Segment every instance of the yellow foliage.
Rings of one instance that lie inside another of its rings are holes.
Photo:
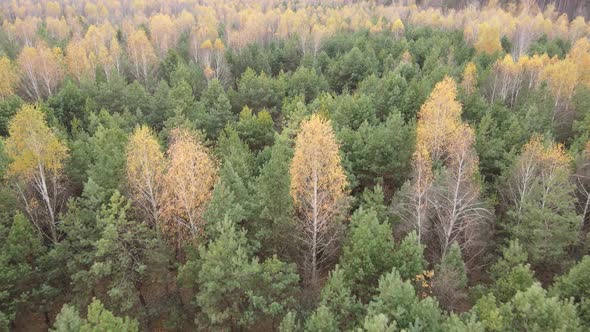
[[[95,70],[95,64],[91,63],[89,58],[87,54],[85,42],[81,40],[72,40],[68,45],[66,49],[66,64],[69,72],[75,79],[79,81],[86,77],[90,77],[94,78]]]
[[[466,66],[464,71],[463,73],[463,77],[462,86],[466,93],[469,95],[474,91],[477,83],[476,72],[477,71],[476,66],[473,62],[469,62]]]
[[[318,215],[328,218],[338,210],[342,199],[347,196],[347,179],[340,161],[339,147],[329,120],[325,120],[314,114],[309,120],[303,122],[296,139],[294,156],[290,167],[291,183],[290,191],[296,207],[305,218],[305,222],[312,222]]]
[[[502,47],[500,41],[500,31],[498,27],[489,25],[488,23],[483,23],[478,26],[477,40],[474,46],[477,52],[480,53],[493,54],[502,50]]]
[[[164,176],[164,182],[161,229],[178,244],[186,240],[195,240],[203,235],[204,223],[202,215],[205,205],[209,201],[213,187],[217,180],[217,163],[211,156],[207,148],[201,144],[195,136],[186,130],[175,129],[172,134],[172,141],[168,150],[169,165]]]
[[[580,83],[584,84],[590,88],[590,43],[587,38],[584,37],[576,41],[566,58],[570,59],[576,66],[576,69],[579,76]]]
[[[13,65],[10,60],[6,57],[0,57],[0,77],[3,77],[0,81],[0,99],[14,94],[14,89],[19,81],[19,77]]]
[[[436,160],[442,157],[451,142],[452,135],[458,126],[461,120],[460,118],[462,110],[460,103],[456,99],[457,89],[456,84],[453,79],[447,76],[440,82],[435,87],[425,104],[423,104],[418,114],[417,133],[417,151],[423,150],[428,152],[431,157]]]
[[[391,29],[394,34],[399,37],[403,35],[405,31],[405,27],[402,21],[398,18],[392,24]]]
[[[550,89],[556,100],[556,105],[561,101],[568,101],[572,96],[578,81],[578,71],[574,62],[570,59],[563,60],[560,60],[545,67],[542,73],[542,78],[548,82]]]
[[[154,133],[146,126],[139,126],[134,131],[129,140],[127,147],[127,160],[126,164],[127,172],[127,180],[135,203],[136,201],[149,217],[153,223],[157,224],[161,200],[166,161]]]
[[[147,82],[151,66],[154,66],[157,60],[154,50],[143,29],[139,29],[132,32],[128,38],[127,47],[129,57],[135,77],[143,80]]]
[[[9,136],[6,142],[6,147],[8,154],[12,161],[9,166],[7,174],[10,177],[15,177],[22,180],[27,181],[39,175],[40,172],[49,173],[56,175],[60,173],[63,168],[63,163],[68,154],[68,149],[57,137],[47,125],[43,113],[35,106],[26,104],[19,110],[11,120],[9,124]],[[50,174],[42,174],[43,178]]]

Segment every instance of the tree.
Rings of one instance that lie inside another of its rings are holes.
[[[323,306],[319,306],[317,310],[313,312],[311,316],[305,321],[304,331],[309,332],[334,332],[339,331],[338,324],[334,316],[327,307]]]
[[[463,74],[463,79],[461,84],[464,90],[467,95],[471,95],[474,91],[476,87],[477,83],[477,75],[476,77],[477,71],[476,66],[473,62],[469,62],[466,66],[464,71]]]
[[[347,241],[344,245],[340,262],[342,269],[347,281],[352,285],[352,291],[362,302],[367,303],[374,293],[381,275],[391,270],[393,266],[394,246],[393,239],[391,233],[391,226],[386,222],[380,223],[377,219],[377,215],[375,211],[371,210],[365,211],[361,208],[354,213],[351,219]]]
[[[116,191],[111,197],[109,203],[102,206],[97,219],[101,230],[101,237],[94,243],[95,255],[89,274],[94,278],[97,285],[107,285],[108,304],[119,312],[131,312],[137,310],[136,317],[148,314],[142,286],[149,281],[165,275],[167,266],[167,258],[163,253],[162,243],[157,240],[154,233],[144,224],[130,219],[127,215],[131,204]]]
[[[127,50],[132,68],[131,67],[134,78],[146,84],[147,84],[157,60],[154,50],[146,35],[144,30],[138,29],[130,34],[127,41]]]
[[[172,140],[168,150],[169,165],[164,176],[164,187],[162,200],[161,225],[162,231],[172,238],[178,246],[188,240],[197,240],[204,232],[204,222],[201,217],[205,204],[209,201],[212,189],[217,179],[217,168],[216,163],[209,153],[208,149],[198,142],[197,137],[186,130],[176,129],[172,134]]]
[[[255,198],[259,219],[257,222],[261,230],[265,235],[261,236],[262,240],[261,248],[266,251],[273,252],[281,257],[290,253],[291,245],[290,236],[294,231],[294,212],[293,201],[290,195],[290,177],[284,175],[289,173],[289,168],[293,152],[289,145],[289,141],[282,137],[278,137],[275,143],[270,150],[270,158],[262,167],[255,183]]]
[[[590,292],[590,256],[584,256],[581,261],[572,267],[565,275],[558,277],[551,290],[551,293],[557,295],[564,300],[572,299],[577,306],[579,316],[581,320],[586,327],[590,326],[590,297],[588,293]]]
[[[40,237],[38,233],[31,225],[29,221],[22,214],[18,213],[14,216],[12,224],[5,237],[1,236],[2,242],[0,258],[0,313],[4,313],[7,323],[14,321],[17,312],[21,312],[25,308],[33,309],[35,302],[36,288],[40,286],[43,271],[39,268],[39,262],[44,252],[44,248]],[[0,318],[0,330],[3,326],[2,322]]]
[[[453,79],[447,76],[441,82],[437,83],[426,102],[422,105],[418,114],[417,133],[417,145],[416,150],[421,154],[424,148],[432,161],[444,160],[448,157],[447,150],[453,143],[452,139],[458,137],[454,134],[461,122],[461,114],[462,110],[461,105],[456,99],[457,91],[456,84]]]
[[[0,57],[0,74],[3,78],[0,84],[0,100],[10,96],[14,94],[15,90],[20,78],[9,58],[5,57]]]
[[[274,123],[269,112],[265,110],[260,112],[256,115],[252,114],[252,110],[246,106],[239,114],[239,121],[235,124],[235,128],[242,140],[249,146],[252,151],[257,152],[268,146],[271,146],[274,140]]]
[[[414,155],[414,176],[413,183],[407,184],[400,194],[398,205],[398,214],[405,223],[404,227],[416,230],[421,241],[426,237],[433,238],[439,247],[436,252],[441,259],[446,255],[452,243],[458,241],[462,248],[469,248],[469,253],[473,256],[479,254],[484,246],[483,235],[490,213],[480,199],[480,191],[477,177],[478,159],[474,147],[475,139],[473,130],[461,120],[461,106],[456,99],[456,84],[450,77],[446,77],[437,84],[426,102],[420,109],[416,132],[416,151]],[[433,175],[433,164],[443,167],[436,178]]]
[[[474,147],[475,139],[473,130],[467,124],[461,124],[455,130],[450,140],[456,142],[448,147],[448,161],[447,168],[437,180],[434,185],[433,193],[429,198],[429,204],[433,209],[435,217],[434,222],[434,229],[440,249],[440,257],[444,258],[453,242],[458,241],[461,248],[466,250],[473,257],[479,255],[485,246],[485,232],[490,215],[489,211],[480,199],[480,189],[477,181],[478,161]]]
[[[458,244],[455,241],[451,246],[448,253],[436,267],[433,283],[433,292],[444,308],[451,310],[456,310],[460,301],[464,299],[467,286],[467,277],[465,264],[461,255],[461,250]]]
[[[117,116],[113,116],[104,110],[101,110],[98,116],[91,115],[91,125],[96,125],[93,136],[89,138],[90,157],[90,161],[87,172],[88,177],[93,179],[97,184],[109,192],[109,197],[115,191],[123,188],[125,177],[125,164],[126,158],[125,151],[128,139],[128,134],[124,128],[124,120]]]
[[[574,202],[574,188],[571,182],[570,157],[562,145],[543,141],[541,137],[535,136],[524,146],[520,155],[514,160],[505,177],[506,188],[502,195],[508,210],[504,226],[514,239],[519,239],[534,265],[542,262],[549,263],[562,264],[566,256],[565,249],[575,242],[580,225],[579,218],[576,214]]]
[[[587,86],[590,86],[590,43],[587,38],[581,38],[575,42],[568,54],[567,57],[569,59],[576,65],[577,69],[576,71],[579,78],[579,81]]]
[[[338,147],[330,122],[322,119],[317,115],[313,115],[310,119],[302,123],[300,131],[296,139],[294,156],[290,166],[291,184],[290,191],[294,201],[294,205],[299,218],[299,239],[303,246],[304,266],[308,280],[313,287],[317,287],[319,282],[319,273],[323,265],[332,255],[336,248],[336,242],[341,228],[336,218],[342,212],[346,202],[346,188],[347,182],[345,174],[340,162]]]
[[[357,324],[361,316],[363,310],[362,305],[354,294],[350,285],[355,285],[353,280],[347,279],[344,270],[337,266],[330,274],[328,279],[321,292],[320,299],[320,306],[326,307],[333,316],[338,325],[340,330],[349,330]],[[359,289],[359,284],[355,286]]]
[[[544,67],[541,77],[548,82],[549,88],[555,99],[554,110],[552,120],[552,124],[556,123],[560,124],[571,120],[572,115],[568,112],[570,102],[574,92],[574,90],[578,83],[579,74],[578,69],[573,61],[569,59],[559,60]]]
[[[93,53],[89,58],[87,48],[87,43],[83,40],[73,40],[68,43],[66,50],[65,62],[70,75],[79,82],[86,78],[95,79],[95,69],[96,63],[92,60],[96,60]]]
[[[159,226],[159,214],[161,206],[164,173],[166,165],[166,161],[155,136],[151,130],[146,126],[139,126],[134,131],[128,142],[127,149],[127,181],[131,189],[132,195],[134,202],[138,204],[149,219],[154,227]]]
[[[414,278],[418,275],[423,272],[427,265],[427,263],[424,257],[424,246],[421,245],[415,232],[412,232],[408,234],[396,248],[392,258],[393,262],[392,263],[394,268],[399,272],[400,276],[403,280],[409,280]]]
[[[178,30],[177,32],[175,27],[170,16],[165,14],[156,14],[151,17],[149,21],[150,30],[150,36],[152,40],[153,45],[157,48],[160,58],[165,57],[171,47],[175,46],[177,42]]]
[[[50,49],[45,43],[39,42],[35,47],[25,46],[18,57],[17,62],[22,73],[23,77],[22,84],[29,98],[34,100],[52,95],[63,79],[63,56],[59,48]]]
[[[504,326],[508,326],[512,329],[520,331],[531,331],[548,330],[555,331],[559,330],[566,331],[582,331],[577,313],[575,304],[570,300],[561,301],[556,297],[549,297],[544,289],[537,282],[525,291],[518,292],[509,303],[500,308],[505,321]]]
[[[214,79],[209,82],[207,87],[203,93],[200,101],[198,105],[196,124],[197,128],[205,130],[209,138],[217,138],[221,130],[229,123],[235,119],[235,115],[232,113],[230,101],[225,93],[221,84],[218,80]]]
[[[13,179],[16,191],[23,201],[26,211],[34,225],[53,242],[58,242],[57,225],[58,221],[57,216],[63,203],[64,193],[62,182],[62,174],[64,163],[68,155],[68,149],[58,138],[54,132],[47,126],[44,114],[34,105],[24,105],[11,120],[9,126],[9,136],[6,142],[6,149],[12,161],[8,167],[7,176]]]
[[[428,297],[421,300],[417,297],[414,289],[409,281],[402,281],[397,271],[395,269],[380,278],[379,284],[378,293],[368,305],[367,313],[367,317],[374,317],[381,314],[385,316],[391,322],[395,321],[398,329],[407,329],[413,326],[420,326],[425,330],[429,330],[434,329],[441,324],[443,317],[437,304],[432,298]]]
[[[531,270],[530,265],[526,263],[527,259],[527,255],[517,240],[510,242],[509,246],[502,251],[503,255],[490,269],[490,273],[494,281],[492,288],[492,292],[497,300],[503,303],[508,302],[518,291],[525,291],[534,284],[535,280],[533,271]]]
[[[328,76],[330,83],[334,90],[340,93],[346,90],[352,91],[356,90],[358,84],[366,77],[374,72],[374,58],[368,54],[364,54],[358,47],[354,47],[347,53],[343,55],[337,60],[332,63],[329,69],[329,74]]]
[[[257,258],[251,259],[252,249],[248,244],[245,232],[240,230],[226,217],[222,222],[217,224],[218,237],[207,245],[200,246],[198,260],[189,260],[181,269],[179,276],[181,282],[200,290],[196,297],[196,302],[202,313],[200,322],[212,328],[222,329],[229,328],[237,329],[256,326],[266,319],[271,319],[275,328],[294,305],[294,293],[298,279],[294,266],[281,262],[275,257],[260,263]]]
[[[475,48],[478,53],[484,53],[489,55],[493,55],[494,53],[502,51],[502,47],[500,41],[500,31],[498,27],[492,26],[487,23],[478,24],[477,40],[474,45]]]
[[[55,321],[53,332],[72,332],[76,331],[87,332],[110,331],[132,332],[139,331],[139,327],[137,321],[128,317],[122,318],[115,316],[108,310],[104,306],[99,300],[93,299],[92,303],[88,307],[88,313],[86,319],[80,317],[79,312],[72,306],[68,304],[63,306]]]

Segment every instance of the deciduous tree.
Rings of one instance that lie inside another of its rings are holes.
[[[9,58],[5,57],[0,57],[0,76],[3,78],[0,82],[0,100],[10,96],[14,94],[15,90],[20,78]]]
[[[13,180],[17,192],[22,199],[26,210],[30,218],[37,228],[45,234],[54,242],[58,241],[57,225],[58,221],[57,215],[62,205],[65,192],[62,184],[63,166],[68,154],[68,149],[58,138],[54,132],[47,126],[44,115],[38,107],[31,105],[24,105],[13,118],[9,125],[9,137],[6,142],[6,147],[8,154],[12,161],[8,168],[7,176]]]
[[[139,205],[154,227],[157,227],[159,223],[159,215],[161,206],[164,172],[165,174],[166,161],[154,133],[146,126],[140,126],[135,129],[129,140],[127,147],[127,180],[135,203]]]
[[[200,143],[195,135],[186,130],[176,129],[172,134],[171,142],[168,151],[169,165],[164,176],[164,186],[161,215],[161,229],[179,245],[186,241],[197,240],[204,233],[204,222],[201,218],[205,204],[209,201],[213,187],[217,179],[217,168],[216,163],[209,153],[208,149]]]
[[[580,224],[574,205],[574,186],[570,181],[571,173],[570,164],[571,158],[562,145],[543,141],[541,137],[535,136],[524,146],[520,156],[516,159],[506,175],[506,188],[503,193],[504,201],[508,209],[505,227],[512,235],[520,241],[533,263],[562,263],[565,256],[565,249],[576,240]]]
[[[138,29],[130,34],[127,41],[127,51],[132,68],[132,72],[135,78],[143,83],[147,83],[151,75],[153,68],[158,60],[151,44],[146,35],[144,30]]]
[[[303,246],[304,266],[308,280],[313,287],[317,287],[319,282],[319,273],[326,262],[332,255],[337,247],[337,240],[341,226],[337,220],[338,215],[342,212],[346,202],[347,192],[346,188],[347,184],[346,176],[342,167],[339,154],[339,148],[329,121],[323,119],[318,115],[313,115],[310,119],[302,123],[295,145],[295,151],[290,170],[291,180],[291,193],[299,219],[299,239]]]

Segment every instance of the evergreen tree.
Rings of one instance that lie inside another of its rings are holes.
[[[380,314],[385,315],[389,321],[395,321],[399,329],[418,328],[429,331],[437,329],[442,322],[443,317],[437,304],[432,298],[428,297],[421,300],[417,297],[414,289],[409,281],[402,281],[398,272],[394,268],[393,271],[385,275],[380,279],[378,293],[369,304],[368,309],[368,317],[373,317]]]
[[[334,316],[326,306],[320,306],[316,311],[312,313],[310,317],[305,321],[304,331],[309,332],[335,332],[339,331],[338,324]]]
[[[397,247],[392,258],[393,262],[392,264],[399,273],[403,280],[410,280],[414,278],[424,270],[427,264],[423,254],[424,252],[424,246],[419,243],[416,232],[412,232],[407,235]]]
[[[228,122],[233,122],[235,117],[231,110],[230,101],[225,93],[221,84],[218,80],[215,79],[210,81],[208,86],[203,93],[197,107],[197,112],[195,122],[196,127],[205,131],[209,138],[217,138],[221,130],[225,127]]]
[[[552,288],[552,293],[557,295],[564,300],[572,299],[577,306],[578,313],[582,322],[586,328],[590,327],[590,256],[584,256],[581,261],[574,266],[564,275],[558,278]]]
[[[54,328],[50,331],[57,332],[73,332],[77,331],[84,332],[114,331],[129,332],[140,331],[137,321],[128,317],[121,318],[114,315],[108,310],[104,306],[99,300],[94,299],[88,307],[87,315],[86,319],[80,317],[79,312],[73,307],[67,304],[63,306],[54,323]]]
[[[491,275],[495,282],[492,287],[492,291],[498,301],[504,303],[508,301],[519,291],[525,291],[534,284],[535,280],[534,276],[529,264],[526,264],[527,259],[527,255],[518,241],[511,241],[509,247],[503,249],[503,257],[490,268]]]
[[[376,212],[372,210],[365,211],[361,208],[354,213],[351,219],[349,233],[347,241],[343,249],[343,253],[340,262],[344,274],[349,284],[353,286],[352,291],[362,302],[366,303],[372,297],[378,284],[380,277],[385,273],[389,272],[393,266],[394,244],[391,232],[391,227],[387,222],[381,223],[378,221]]]
[[[0,312],[3,317],[0,321],[0,328],[4,325],[7,329],[9,324],[15,319],[17,313],[26,308],[36,311],[37,309],[35,304],[40,300],[35,298],[36,292],[36,288],[40,286],[43,281],[43,271],[41,271],[38,263],[45,250],[42,244],[39,233],[33,227],[30,222],[21,213],[17,213],[14,217],[12,224],[5,237],[0,237],[2,241],[0,260]]]
[[[358,322],[362,314],[363,309],[362,305],[353,294],[350,286],[350,281],[347,281],[343,270],[337,266],[331,273],[321,292],[320,301],[320,306],[326,307],[333,316],[340,330],[351,330]]]

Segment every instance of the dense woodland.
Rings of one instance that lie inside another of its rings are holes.
[[[444,1],[146,0],[13,0],[0,2],[0,331],[571,331],[590,330],[590,31],[586,1]]]

